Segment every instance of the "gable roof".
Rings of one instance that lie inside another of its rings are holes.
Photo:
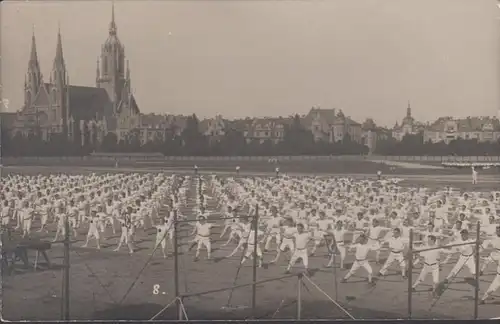
[[[100,119],[112,115],[113,111],[111,102],[105,89],[92,87],[78,86],[69,86],[69,105],[70,115],[76,120],[90,120],[96,118]]]
[[[49,93],[50,93],[49,88],[50,85],[46,83],[41,83],[40,87],[38,92],[33,99],[33,104],[37,106],[47,106],[50,104],[50,100]]]
[[[328,124],[332,124],[335,122],[336,118],[336,109],[324,109],[312,107],[309,112],[303,119],[303,125],[308,126],[310,126],[314,118],[315,118],[318,114],[320,119],[325,121]]]

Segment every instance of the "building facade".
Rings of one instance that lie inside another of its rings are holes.
[[[108,38],[102,46],[100,58],[97,63],[95,87],[72,85],[66,68],[66,64],[63,53],[62,32],[58,31],[56,48],[52,70],[47,81],[42,74],[38,58],[35,33],[32,36],[31,51],[24,86],[24,105],[17,111],[16,116],[8,126],[11,133],[19,132],[25,135],[32,133],[40,136],[45,140],[56,134],[63,135],[75,143],[94,142],[102,139],[107,132],[115,132],[121,135],[125,131],[138,127],[140,119],[140,112],[131,90],[130,70],[125,62],[125,50],[118,38],[113,6]]]
[[[453,140],[462,139],[475,139],[479,142],[494,142],[500,140],[500,122],[498,118],[492,117],[470,117],[462,119],[458,119],[451,117],[441,117],[424,130],[424,141],[436,143],[441,142],[449,143]]]
[[[403,119],[400,126],[396,121],[396,123],[392,130],[392,137],[399,141],[401,141],[405,135],[413,135],[417,134],[425,129],[425,125],[415,120],[412,115],[412,110],[409,101],[406,111],[406,115]]]
[[[256,118],[250,120],[246,123],[244,123],[242,131],[247,143],[254,142],[263,143],[267,141],[271,141],[276,144],[284,140],[286,126],[291,124],[291,119],[287,118]]]
[[[305,117],[304,116],[303,123],[304,127],[312,132],[315,141],[322,141],[331,143],[342,142],[348,139],[358,143],[362,143],[362,125],[348,117],[345,116],[342,110],[336,111],[336,109],[322,109],[318,107],[313,107]]]

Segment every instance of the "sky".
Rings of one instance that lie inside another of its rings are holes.
[[[378,125],[391,126],[405,116],[409,101],[416,120],[432,121],[441,116],[497,116],[500,106],[499,67],[500,13],[495,0],[355,0],[291,1],[275,0],[217,1],[115,0],[115,13],[119,39],[125,46],[125,54],[130,64],[133,91],[141,111],[145,113],[197,114],[201,118],[210,118],[220,114],[228,118],[279,116],[307,113],[312,106],[341,109],[348,116],[360,122],[371,116]],[[0,2],[0,41],[2,96],[9,101],[9,112],[21,109],[23,102],[23,88],[30,52],[31,36],[34,28],[41,69],[47,83],[55,54],[58,25],[61,31],[65,59],[71,85],[95,86],[96,60],[107,37],[111,13],[112,1],[10,1]]]

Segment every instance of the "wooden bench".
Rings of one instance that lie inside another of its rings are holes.
[[[22,243],[19,245],[23,247],[27,250],[34,250],[36,253],[34,265],[34,270],[36,271],[38,264],[39,255],[41,254],[45,260],[47,264],[48,268],[51,268],[51,263],[46,251],[51,249],[51,243],[49,242],[37,241],[33,241],[26,243]]]
[[[35,261],[32,268],[36,271],[38,267],[38,261],[40,253],[44,258],[49,268],[51,267],[51,263],[49,258],[47,254],[47,250],[51,249],[51,243],[47,242],[37,241],[24,241],[22,242],[8,241],[3,244],[2,249],[2,266],[7,268],[8,273],[10,274],[14,267],[17,260],[21,260],[26,268],[30,268],[31,267],[30,263],[28,259],[28,250],[32,250],[36,251]],[[9,258],[12,261],[9,264]]]

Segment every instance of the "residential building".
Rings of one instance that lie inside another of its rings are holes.
[[[498,118],[494,117],[469,117],[462,119],[458,119],[451,117],[441,117],[424,130],[424,141],[426,142],[430,141],[434,143],[441,142],[449,143],[450,141],[458,139],[476,139],[480,142],[492,142],[500,140],[500,122]]]
[[[220,115],[216,115],[214,118],[204,119],[199,124],[200,131],[203,135],[208,137],[212,140],[217,140],[221,138],[221,137],[225,135],[227,121]]]
[[[346,117],[342,111],[340,109],[331,127],[330,138],[330,142],[344,142],[347,138],[351,141],[358,143],[362,143],[362,125],[356,122],[349,117]]]
[[[165,140],[169,131],[170,124],[169,123],[166,115],[160,115],[152,113],[148,114],[140,114],[140,123],[138,128],[141,144],[144,144],[148,142],[161,141]],[[126,135],[127,131],[126,131],[121,136]]]
[[[315,141],[323,141],[332,143],[335,142],[344,141],[347,137],[351,140],[361,144],[362,138],[362,130],[361,125],[350,118],[345,116],[342,110],[336,111],[336,109],[322,109],[318,107],[313,107],[303,119],[303,124],[305,128],[311,131]]]
[[[312,107],[308,114],[302,119],[302,123],[305,128],[311,131],[313,137],[316,142],[321,141],[327,142],[331,142],[332,125],[333,125],[336,119],[336,109],[322,109],[318,107]]]
[[[286,125],[291,125],[292,119],[290,118],[255,118],[248,123],[244,125],[243,134],[247,142],[258,141],[259,143],[263,143],[267,140],[277,143],[283,140],[285,135],[285,131]]]

